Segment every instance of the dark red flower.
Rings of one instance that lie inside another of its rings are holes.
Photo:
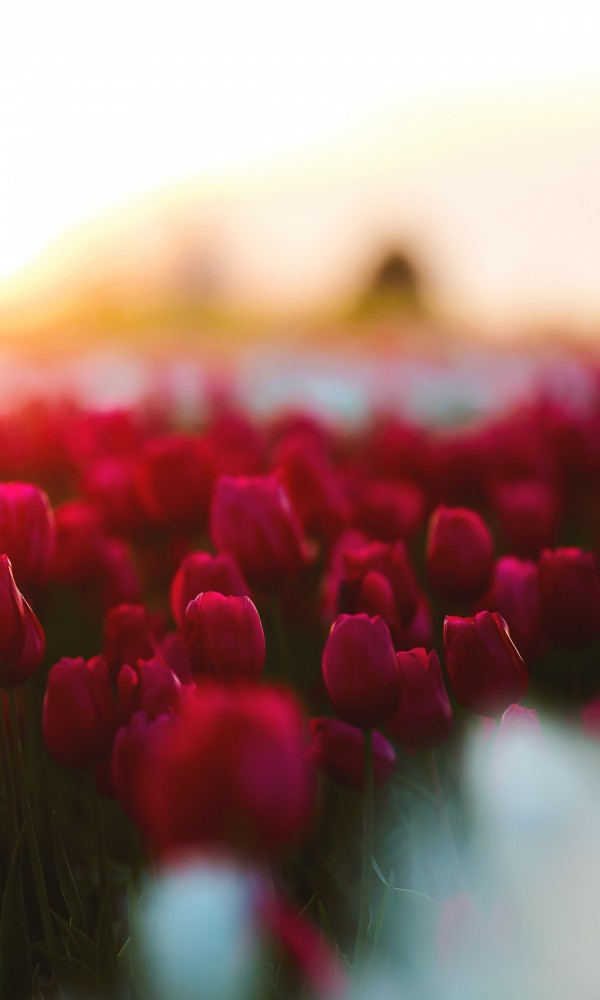
[[[4,553],[0,558],[0,679],[4,670],[9,670],[22,652],[25,641],[25,617],[24,600],[14,580],[10,559]]]
[[[26,682],[40,667],[44,657],[46,648],[45,633],[39,621],[27,602],[23,599],[24,617],[23,621],[24,627],[24,643],[20,653],[14,662],[4,670],[0,671],[0,685],[4,687],[17,686]]]
[[[519,652],[512,641],[505,620],[496,612],[481,611],[475,616],[466,618],[447,616],[444,622],[444,643],[448,673],[452,687],[462,705],[474,712],[486,716],[498,715],[510,705],[520,700],[527,690],[528,680],[527,669]]]
[[[109,665],[103,657],[98,656],[88,660],[63,658],[50,669],[42,713],[42,726],[44,741],[49,752],[58,762],[69,768],[78,769],[92,768],[109,754],[118,723],[116,705],[112,690]]]
[[[435,651],[427,652],[423,647],[397,653],[399,692],[399,706],[393,718],[388,724],[389,731],[405,747],[416,750],[432,749],[445,741],[449,737],[452,725],[452,711],[444,683],[438,656]]]
[[[190,602],[203,592],[210,591],[221,593],[225,596],[250,596],[250,589],[230,552],[225,552],[215,555],[205,552],[192,552],[184,557],[172,581],[170,593],[170,599],[173,616],[179,627],[183,626],[186,610]]]
[[[138,659],[149,659],[158,652],[160,639],[164,631],[164,620],[161,614],[147,611],[142,605],[130,604],[121,604],[109,609],[104,617],[103,630],[103,653],[113,672],[117,671],[118,667],[125,663],[134,666]]]
[[[549,641],[557,646],[569,648],[584,647],[600,636],[600,584],[595,555],[577,548],[560,548],[555,550],[543,550],[539,562],[539,583],[542,621],[545,634]]]
[[[278,852],[292,845],[307,828],[312,815],[313,787],[309,765],[305,759],[306,733],[305,720],[296,699],[286,691],[261,686],[225,687],[208,683],[199,688],[184,688],[182,724],[170,728],[142,771],[140,793],[147,795],[147,830],[159,851],[184,851],[199,847],[226,846],[260,854]]]
[[[218,549],[230,552],[251,584],[267,589],[273,588],[299,571],[309,558],[297,516],[282,486],[272,477],[234,477],[223,476],[217,481],[211,511],[211,534]]]
[[[489,529],[483,520],[476,512],[463,508],[450,508],[441,506],[434,511],[430,519],[426,549],[427,571],[431,584],[435,591],[447,600],[459,603],[473,601],[488,587],[492,575],[494,555],[493,542]]]
[[[15,578],[20,589],[26,592],[40,587],[47,579],[54,554],[55,538],[55,526],[53,513],[46,493],[35,484],[20,482],[0,483],[0,551],[7,553],[11,561]]]
[[[556,490],[545,482],[527,480],[500,484],[495,491],[494,498],[502,532],[507,544],[508,551],[522,558],[537,558],[542,548],[555,544],[559,524],[560,506]]]
[[[413,619],[417,610],[419,598],[418,586],[403,541],[394,543],[374,542],[347,550],[342,556],[346,574],[339,587],[339,611],[352,614],[363,613],[382,617],[396,639]]]
[[[310,729],[311,742],[307,752],[307,758],[311,764],[344,786],[357,791],[363,791],[365,781],[363,731],[340,720],[323,717],[310,719]],[[374,781],[376,785],[382,784],[390,778],[394,771],[396,763],[396,755],[389,741],[376,730],[373,734],[373,759]]]
[[[149,518],[157,524],[176,527],[201,526],[206,522],[211,493],[216,473],[212,451],[202,438],[181,434],[171,434],[146,442],[137,470],[137,485],[139,496]]]
[[[339,616],[332,626],[323,652],[322,663],[323,678],[331,702],[338,715],[347,722],[364,729],[376,727],[389,720],[397,708],[398,694],[396,657],[389,629],[380,617],[370,618],[364,614]]]
[[[527,663],[532,663],[543,651],[546,645],[542,631],[538,568],[536,563],[509,556],[496,560],[492,582],[486,594],[477,601],[477,610],[498,611],[502,616],[508,625],[512,639]]]
[[[216,592],[205,592],[197,596],[188,606],[185,617],[184,635],[190,659],[190,669],[196,682],[209,677],[223,681],[242,680],[258,680],[262,672],[265,658],[265,640],[261,621],[255,606],[248,596],[226,596]]]
[[[152,719],[168,712],[177,712],[179,708],[181,685],[176,675],[162,659],[154,658],[149,660],[138,660],[134,666],[123,664],[118,671],[117,680],[117,706],[119,721],[123,723],[138,711],[142,711]]]

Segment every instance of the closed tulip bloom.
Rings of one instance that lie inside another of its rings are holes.
[[[299,571],[309,558],[297,516],[284,489],[273,477],[234,477],[223,476],[217,481],[211,509],[211,534],[218,549],[230,552],[251,584],[264,589],[272,589]]]
[[[595,556],[578,548],[564,548],[553,550],[543,550],[539,562],[539,580],[542,622],[545,635],[551,643],[559,647],[574,648],[587,646],[600,635],[600,584]]]
[[[126,722],[135,712],[142,711],[152,719],[167,712],[177,712],[179,708],[181,684],[172,670],[162,659],[154,658],[149,660],[138,660],[134,667],[124,663],[117,674],[117,709],[120,722]]]
[[[468,709],[484,716],[494,716],[500,714],[510,705],[519,701],[527,691],[528,679],[527,669],[519,652],[512,641],[505,620],[496,612],[483,611],[472,617],[466,618],[447,616],[444,622],[444,643],[448,673],[452,687],[460,703]]]
[[[444,599],[458,603],[469,602],[477,598],[488,586],[492,575],[494,554],[493,541],[489,528],[476,512],[463,508],[451,508],[440,506],[433,513],[430,520],[426,548],[427,571],[432,587]]]
[[[103,654],[115,674],[121,664],[135,665],[138,659],[148,659],[157,652],[160,638],[164,632],[164,622],[161,614],[148,612],[144,606],[135,604],[121,604],[108,610],[104,618],[103,629]]]
[[[310,720],[310,744],[306,755],[311,764],[345,787],[358,791],[363,791],[365,782],[363,731],[340,720],[323,717]],[[373,732],[373,759],[374,779],[375,785],[381,785],[390,778],[394,771],[396,763],[396,755],[389,741],[379,732]]]
[[[432,749],[442,743],[449,737],[452,725],[452,711],[444,683],[438,656],[435,651],[427,652],[423,647],[397,653],[399,695],[399,707],[387,728],[404,747],[415,750]]]
[[[362,729],[377,727],[390,719],[396,710],[398,702],[397,670],[395,653],[389,629],[381,618],[358,614],[339,616],[332,626],[323,651],[322,664],[323,679],[332,705],[338,715],[347,722]]]
[[[418,586],[403,541],[394,543],[374,542],[348,550],[343,557],[346,573],[345,578],[340,587],[340,610],[351,613],[364,613],[382,616],[395,638],[412,621],[417,610],[419,598]]]
[[[23,598],[14,580],[10,559],[4,553],[0,558],[0,677],[4,670],[8,670],[21,654],[25,641],[25,615]]]
[[[262,672],[265,658],[265,640],[261,621],[255,606],[249,597],[225,596],[216,592],[206,592],[197,596],[189,605],[186,612],[184,627],[184,635],[190,659],[190,668],[195,681],[210,677],[223,681],[244,680],[258,680]]]
[[[42,729],[45,744],[51,756],[65,767],[76,769],[91,769],[109,754],[118,723],[116,706],[112,690],[109,666],[101,655],[89,660],[64,658],[54,665],[49,672],[42,714]]]
[[[140,829],[145,830],[151,824],[147,817],[148,807],[148,799],[143,790],[143,783],[140,777],[143,770],[151,771],[153,755],[158,755],[162,738],[175,726],[180,724],[178,717],[174,714],[163,713],[156,716],[149,715],[144,711],[137,711],[128,722],[117,731],[114,741],[111,760],[111,783],[114,796],[125,813]]]
[[[220,593],[226,596],[239,596],[250,595],[250,589],[232,555],[226,551],[215,555],[205,552],[192,552],[184,557],[172,581],[170,593],[170,600],[173,616],[179,627],[183,627],[186,610],[190,602],[199,594],[209,591]]]
[[[15,661],[5,670],[0,671],[0,686],[7,687],[17,686],[26,682],[40,667],[44,657],[46,646],[45,633],[39,621],[27,602],[23,599],[24,613],[24,643],[20,653]]]
[[[181,724],[172,727],[146,765],[140,778],[140,793],[146,795],[147,830],[160,853],[224,846],[252,854],[277,853],[291,846],[306,830],[311,820],[314,788],[310,767],[305,759],[306,727],[301,709],[291,692],[260,686],[226,687],[207,682],[199,688],[185,688]]]
[[[558,530],[560,510],[558,494],[554,488],[543,482],[526,480],[502,484],[496,491],[494,499],[499,517],[502,532],[506,540],[509,551],[523,558],[537,558],[542,549],[555,543]]]
[[[19,588],[26,592],[38,588],[46,582],[53,558],[55,543],[55,526],[53,513],[46,493],[35,484],[22,482],[0,483],[0,551],[7,553],[11,561],[14,575]]]
[[[158,524],[176,527],[183,526],[189,527],[200,526],[205,523],[215,476],[215,465],[211,450],[203,439],[186,434],[171,434],[146,442],[139,462],[136,481],[140,500],[149,518]]]
[[[277,474],[293,504],[304,529],[308,534],[328,539],[336,536],[341,528],[349,520],[349,506],[336,470],[329,463],[323,444],[310,435],[301,432],[288,435],[281,443],[276,456]]]
[[[477,610],[497,611],[505,620],[509,628],[511,637],[527,663],[531,664],[543,651],[547,644],[542,631],[540,595],[538,577],[538,567],[536,563],[510,556],[496,560],[492,582],[486,593],[477,602]]]

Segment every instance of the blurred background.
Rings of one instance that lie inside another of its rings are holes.
[[[585,0],[507,0],[502,4],[336,0],[284,4],[271,0],[202,2],[26,0],[4,6],[0,26],[0,376],[6,384],[15,356],[35,365],[94,354],[105,388],[119,357],[199,356],[206,364],[252,357],[327,357],[333,367],[343,344],[350,355],[404,352],[481,351],[484,343],[503,355],[518,342],[521,352],[562,352],[567,344],[595,348],[600,318],[600,54],[597,5]],[[121,365],[122,382],[130,387],[135,376]]]

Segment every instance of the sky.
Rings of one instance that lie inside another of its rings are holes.
[[[380,182],[388,161],[418,174],[421,160],[434,207],[436,162],[450,163],[461,199],[466,199],[474,170],[479,170],[479,199],[487,198],[488,224],[506,227],[507,188],[525,173],[535,174],[537,160],[519,163],[519,147],[528,130],[518,112],[523,95],[536,94],[536,119],[552,159],[563,157],[550,180],[547,195],[591,183],[600,141],[600,13],[595,2],[518,0],[484,4],[470,0],[423,0],[412,4],[379,0],[304,0],[295,4],[277,0],[200,2],[108,0],[86,3],[67,0],[9,0],[0,11],[0,285],[10,286],[19,273],[66,232],[140,196],[188,181],[224,179],[232,191],[243,187],[245,172],[284,162],[293,175],[294,156],[304,160],[321,147],[327,150],[325,171],[343,186],[354,182],[348,155],[371,165],[361,175]],[[477,133],[495,133],[486,117],[487,106],[498,116],[498,134],[508,136],[508,149],[488,147],[482,161],[477,159]],[[477,238],[466,232],[463,272],[477,259]],[[569,220],[577,243],[586,215],[579,205]],[[563,139],[579,143],[581,156],[565,165]],[[481,171],[492,166],[492,185],[505,191],[486,193]],[[425,203],[427,193],[409,182],[406,187]],[[465,172],[459,165],[467,150],[472,159]],[[543,198],[534,215],[542,218],[548,209]],[[302,199],[302,178],[289,188]],[[584,242],[582,254],[593,253],[596,244]],[[434,144],[418,127],[425,121]],[[576,131],[564,130],[572,115]],[[455,245],[441,252],[453,259]]]

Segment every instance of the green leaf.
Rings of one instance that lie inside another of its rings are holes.
[[[97,946],[97,974],[99,982],[107,989],[113,990],[119,980],[119,970],[114,941],[114,932],[112,916],[112,903],[109,892],[103,898],[101,902],[96,938]]]
[[[72,925],[85,934],[87,933],[87,927],[84,909],[71,868],[68,861],[63,842],[56,812],[53,813],[53,828],[55,863],[63,898],[68,910]]]
[[[377,945],[381,932],[390,894],[394,889],[395,876],[393,871],[392,871],[386,885],[375,920],[374,929],[374,944]]]
[[[30,993],[32,980],[32,971],[27,918],[24,899],[22,879],[22,860],[24,833],[23,827],[19,834],[12,857],[3,894],[0,918],[0,1000],[16,1000]]]
[[[84,964],[76,958],[58,955],[45,949],[40,949],[40,953],[44,955],[46,959],[51,966],[59,980],[60,988],[68,991],[67,995],[84,996],[97,995],[97,985],[96,978]]]
[[[87,968],[93,973],[97,967],[98,956],[98,948],[96,943],[74,925],[65,920],[59,915],[53,912],[53,917],[64,932],[67,939],[76,950],[78,952],[78,956]]]

